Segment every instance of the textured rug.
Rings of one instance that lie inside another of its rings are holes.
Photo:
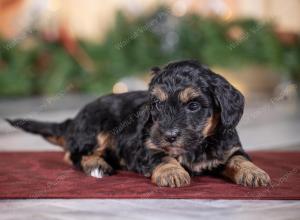
[[[120,171],[115,175],[98,179],[87,176],[81,172],[74,169],[62,161],[63,154],[56,152],[18,152],[14,153],[2,152],[0,155],[0,199],[23,199],[56,198],[141,198],[156,198],[209,199],[273,199],[278,200],[286,199],[293,200],[300,199],[300,179],[299,175],[300,163],[300,152],[254,152],[250,153],[254,162],[269,173],[272,179],[272,183],[270,187],[257,189],[248,188],[233,184],[225,179],[205,176],[193,177],[191,185],[183,188],[172,188],[158,187],[152,184],[149,179],[137,174],[125,171]]]

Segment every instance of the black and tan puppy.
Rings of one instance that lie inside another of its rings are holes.
[[[66,159],[89,175],[100,178],[105,175],[112,175],[115,170],[122,169],[134,171],[151,178],[152,182],[160,186],[178,187],[188,185],[190,181],[190,176],[206,173],[218,173],[230,179],[235,183],[254,187],[269,185],[270,179],[267,173],[252,163],[242,148],[236,129],[235,129],[243,113],[244,101],[243,95],[221,76],[211,71],[195,61],[181,61],[169,64],[162,69],[153,68],[154,76],[149,86],[149,91],[128,92],[123,94],[103,96],[84,107],[74,119],[70,119],[60,123],[50,123],[19,119],[15,120],[8,120],[12,125],[32,133],[39,134],[52,143],[62,146],[66,152]]]

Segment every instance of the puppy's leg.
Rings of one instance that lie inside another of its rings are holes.
[[[86,174],[97,178],[101,178],[104,176],[110,175],[113,174],[114,170],[113,169],[105,160],[102,156],[96,153],[92,154],[94,155],[84,156],[82,157],[81,162],[81,166],[83,170]]]
[[[64,155],[64,159],[63,157],[64,162],[70,165],[73,165],[73,161],[71,159],[71,155],[70,151],[66,151]]]
[[[186,170],[173,158],[169,157],[164,157],[166,158],[163,158],[162,162],[153,169],[151,178],[152,182],[159,186],[174,187],[180,187],[185,186],[190,184],[190,176]]]
[[[244,157],[240,155],[236,155],[229,159],[230,160],[226,163],[225,168],[222,174],[232,180],[234,183],[246,186],[256,187],[265,186],[269,185],[271,180],[269,176],[266,172],[255,165],[247,159]]]
[[[109,150],[113,150],[114,148],[114,140],[112,136],[110,134],[101,132],[96,136],[98,147],[93,153],[92,155],[87,156],[83,156],[81,160],[81,166],[84,172],[88,175],[98,178],[102,178],[103,176],[110,175],[114,173],[114,171],[110,164],[105,160],[104,156],[106,151]]]

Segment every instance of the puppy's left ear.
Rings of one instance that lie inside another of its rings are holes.
[[[235,128],[240,120],[244,110],[244,96],[233,86],[229,83],[226,79],[219,75],[211,72],[209,83],[210,81],[210,89],[217,105],[221,112],[221,122],[225,129],[230,129]]]

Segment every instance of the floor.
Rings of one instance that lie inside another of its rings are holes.
[[[88,216],[89,219],[119,219],[124,218],[141,220],[146,219],[199,219],[199,217],[206,217],[212,219],[252,219],[256,218],[271,219],[300,219],[300,201],[251,201],[229,200],[110,200],[91,199],[79,200],[74,199],[70,200],[59,199],[47,200],[39,199],[37,200],[0,200],[0,220],[27,219],[81,219]],[[283,99],[265,99],[258,102],[247,104],[243,118],[238,128],[241,140],[246,150],[300,150],[300,118],[299,103],[290,97]],[[94,98],[90,96],[65,96],[54,99],[42,98],[19,100],[0,100],[0,118],[10,117],[14,118],[21,117],[32,118],[50,121],[59,121],[74,116],[80,107]],[[23,133],[7,125],[4,121],[0,121],[0,151],[51,151],[60,149],[47,143],[39,137]]]
[[[239,134],[245,150],[300,150],[300,137],[299,133],[300,129],[300,103],[296,99],[288,97],[274,101],[274,97],[248,103],[247,102],[243,117],[238,126]],[[64,97],[36,98],[16,100],[0,100],[0,151],[28,150],[47,151],[51,151],[60,150],[37,136],[29,135],[11,127],[2,119],[7,118],[23,118],[36,119],[50,121],[61,121],[67,118],[75,116],[81,107],[95,98],[94,96],[71,96],[69,95]]]
[[[87,219],[91,220],[95,219],[112,219],[110,220],[121,219],[139,220],[166,219],[174,220],[185,219],[195,219],[205,218],[217,220],[220,219],[224,220],[228,219],[232,220],[236,219],[240,220],[255,219],[270,219],[274,220],[285,219],[299,219],[300,215],[300,201],[253,201],[231,200],[101,200],[97,199],[79,200],[30,200],[0,201],[0,216],[1,220],[29,219],[41,219],[45,220],[56,219],[72,220],[77,219]]]

